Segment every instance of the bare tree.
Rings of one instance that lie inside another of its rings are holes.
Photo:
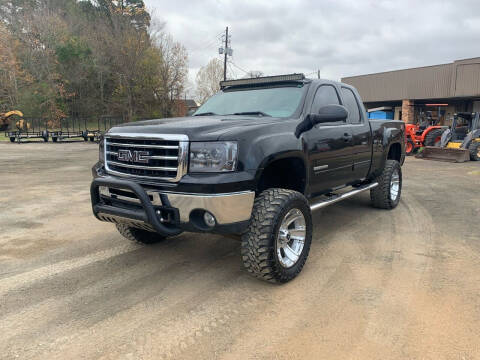
[[[155,45],[159,51],[162,57],[159,67],[159,73],[162,85],[157,94],[163,101],[164,107],[162,116],[171,116],[174,112],[174,101],[179,99],[184,90],[188,71],[188,59],[187,52],[184,46],[173,40],[171,35],[164,34],[156,37]]]
[[[264,76],[264,73],[262,71],[258,71],[252,70],[248,72],[247,72],[244,78],[258,78]]]
[[[196,93],[197,101],[202,104],[211,96],[220,90],[220,83],[223,79],[223,67],[222,63],[219,59],[215,58],[210,60],[208,64],[199,70],[196,76]]]

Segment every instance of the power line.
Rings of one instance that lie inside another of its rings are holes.
[[[250,73],[249,72],[244,70],[244,69],[241,68],[232,61],[230,59],[229,63],[236,67],[236,68],[240,70],[246,74]]]
[[[220,37],[223,33],[223,31],[215,35],[215,39],[210,38],[203,42],[199,45],[196,46],[192,49],[191,47],[190,50],[191,53],[205,50],[205,48],[208,48],[222,41]]]
[[[237,78],[237,74],[234,70],[232,66],[231,62],[228,62],[228,67],[230,71],[230,73],[234,76],[232,77],[236,79]]]

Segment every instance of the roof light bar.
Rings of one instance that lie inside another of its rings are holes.
[[[273,76],[262,77],[245,79],[229,80],[220,82],[220,87],[223,88],[230,86],[236,86],[256,84],[263,84],[280,82],[287,81],[300,81],[305,79],[305,75],[300,73],[301,74],[292,74]]]

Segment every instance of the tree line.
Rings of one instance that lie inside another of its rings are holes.
[[[45,117],[54,120],[64,117],[95,117],[101,115],[121,116],[128,120],[152,117],[166,117],[178,115],[183,111],[177,100],[182,97],[187,77],[188,59],[185,47],[164,32],[161,26],[152,26],[151,17],[142,0],[1,0],[0,5],[0,112],[19,108],[26,116]]]

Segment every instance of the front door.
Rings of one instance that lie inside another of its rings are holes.
[[[353,167],[352,181],[363,180],[368,175],[371,163],[372,153],[372,139],[370,125],[364,111],[363,107],[359,101],[357,96],[352,89],[345,87],[341,88],[343,102],[344,106],[349,110],[349,116],[347,120],[350,126],[352,132]]]
[[[352,155],[352,138],[351,125],[346,122],[342,122],[322,123],[315,126],[309,131],[305,133],[306,141],[308,148],[310,180],[310,192],[312,196],[330,191],[349,182],[352,176],[352,166],[353,162]],[[322,106],[333,104],[340,104],[339,96],[335,87],[331,85],[321,85],[317,90],[311,108],[310,113],[317,113]]]

